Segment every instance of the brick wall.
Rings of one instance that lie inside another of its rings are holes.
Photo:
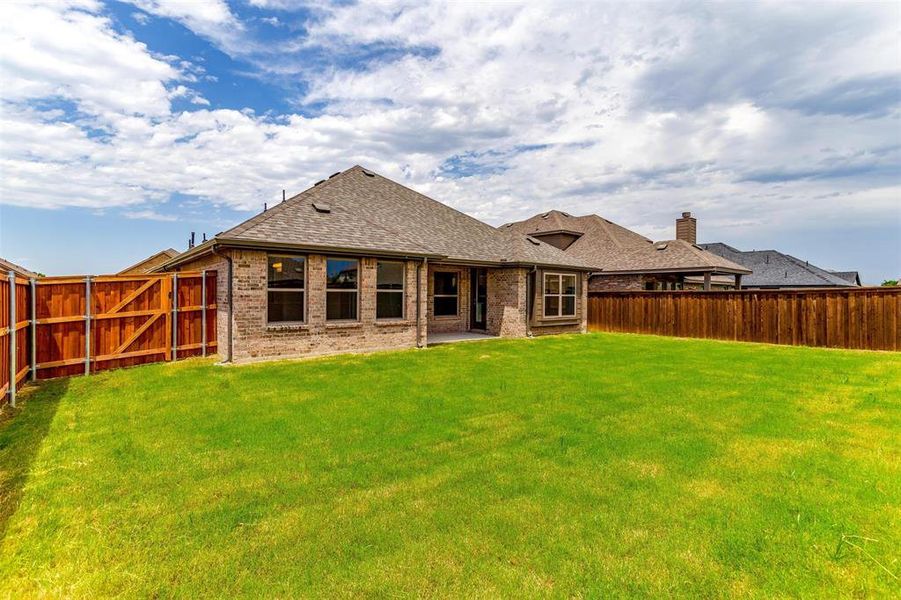
[[[267,252],[252,250],[223,250],[233,261],[233,357],[234,362],[410,347],[416,346],[416,276],[420,261],[405,261],[405,317],[396,321],[376,320],[376,258],[360,257],[359,320],[352,322],[326,321],[326,255],[306,254],[305,311],[306,320],[302,323],[267,323]],[[470,268],[454,265],[429,264],[428,275],[423,270],[420,280],[420,323],[423,343],[427,342],[427,333],[468,331],[470,322]],[[488,268],[487,333],[508,337],[524,337],[527,333],[527,281],[529,270],[524,268]],[[539,271],[536,288],[535,318],[531,326],[532,335],[586,331],[587,320],[587,290],[583,276],[579,275],[580,294],[577,298],[577,317],[554,322],[542,318],[541,280]],[[228,268],[224,257],[210,256],[182,265],[181,270],[217,269],[218,275],[218,335],[220,356],[226,358],[228,346]],[[432,275],[435,271],[454,271],[458,277],[458,314],[452,317],[434,317],[433,312],[434,281]]]
[[[487,269],[488,297],[487,326],[488,333],[505,337],[524,337],[527,333],[526,321],[527,317],[527,282],[528,270],[523,268],[505,268],[501,269]]]
[[[306,254],[305,323],[267,323],[267,255],[264,251],[246,250],[228,250],[233,260],[233,325],[233,361],[239,362],[282,357],[292,357],[410,347],[416,347],[416,281],[417,261],[405,261],[405,316],[399,320],[376,320],[376,258],[360,257],[360,281],[358,301],[358,321],[348,322],[326,321],[326,255]],[[222,333],[223,323],[227,324],[227,298],[220,301],[219,314],[223,316],[219,326],[222,345],[227,339],[227,333]],[[220,272],[220,290],[227,290],[227,281],[221,282],[221,276],[228,271],[224,267]],[[199,261],[185,265],[184,270],[194,270]],[[422,330],[425,334],[425,321],[422,317]],[[422,292],[424,297],[425,284],[422,280]]]
[[[589,291],[603,291],[626,290],[639,291],[644,289],[646,276],[638,274],[624,274],[620,275],[592,275],[589,282]]]

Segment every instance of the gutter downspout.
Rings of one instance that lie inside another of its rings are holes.
[[[423,348],[421,325],[421,275],[424,268],[426,269],[426,278],[427,276],[428,257],[423,257],[422,264],[417,266],[416,287],[417,287],[416,296],[416,342],[417,348]]]
[[[228,269],[227,294],[228,294],[228,321],[227,326],[228,336],[227,344],[228,350],[227,359],[223,362],[232,362],[233,358],[233,262],[231,257],[227,255],[221,255],[214,244],[211,249],[213,255],[223,258],[227,261]]]
[[[533,315],[534,303],[533,281],[536,276],[537,270],[537,266],[533,265],[531,270],[527,273],[526,288],[527,293],[526,320],[526,337],[532,337],[531,324]]]

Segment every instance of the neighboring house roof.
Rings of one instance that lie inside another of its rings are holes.
[[[578,233],[580,237],[567,247],[566,252],[583,260],[599,271],[620,273],[705,272],[744,274],[751,273],[747,268],[704,250],[683,240],[670,240],[655,242],[639,234],[596,215],[576,217],[562,211],[552,210],[519,222],[505,224],[502,229],[539,237],[560,232]]]
[[[308,251],[356,252],[433,258],[448,261],[493,264],[522,264],[576,268],[590,271],[591,266],[551,245],[508,231],[502,231],[404,186],[358,166],[338,173],[291,198],[218,235],[166,264],[167,269],[207,251],[214,245],[293,249]]]
[[[41,277],[41,275],[5,259],[0,258],[0,273],[5,275],[10,271],[15,272],[17,276],[28,279]]]
[[[829,272],[843,279],[856,286],[862,286],[858,271],[838,271],[830,270]]]
[[[155,268],[177,256],[181,253],[172,248],[168,248],[152,255],[118,272],[119,275],[130,274],[142,274],[152,272]]]
[[[774,250],[742,251],[723,243],[709,243],[699,245],[713,253],[743,265],[751,269],[753,274],[743,279],[743,286],[748,287],[851,287],[855,284],[835,274],[792,256]]]

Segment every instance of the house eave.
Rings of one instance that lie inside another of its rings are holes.
[[[701,275],[707,273],[714,275],[748,275],[753,272],[750,270],[743,270],[720,267],[706,266],[708,267],[679,268],[634,269],[622,270],[609,270],[603,269],[599,270],[595,269],[597,275],[615,275],[638,274],[656,274],[660,273],[671,274]]]
[[[273,241],[250,240],[217,237],[210,240],[207,246],[198,246],[161,265],[157,270],[167,270],[189,261],[201,258],[211,253],[213,248],[222,249],[251,249],[265,251],[328,254],[346,256],[366,256],[415,259],[420,260],[424,258],[433,259],[446,258],[439,254],[421,252],[417,253],[380,249],[373,249],[318,245],[285,243]]]
[[[215,237],[205,244],[187,251],[158,267],[155,271],[165,271],[184,263],[201,258],[211,253],[213,248],[224,249],[250,249],[268,251],[327,254],[346,256],[364,256],[415,259],[420,260],[424,258],[445,264],[511,268],[529,268],[533,267],[562,269],[586,272],[596,270],[591,267],[557,264],[517,261],[502,261],[454,258],[436,253],[415,253],[391,250],[288,243]]]

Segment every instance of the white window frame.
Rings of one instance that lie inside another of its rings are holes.
[[[376,311],[376,319],[382,321],[403,320],[406,316],[406,268],[407,266],[405,261],[387,260],[380,260],[376,259],[375,271],[376,277],[376,303],[375,307]],[[378,287],[378,267],[379,263],[383,263],[400,264],[402,268],[402,276],[401,281],[403,287],[399,290],[388,289],[380,290]],[[396,293],[401,294],[401,302],[402,312],[400,317],[378,317],[378,295],[381,293]]]
[[[308,297],[306,293],[305,287],[308,276],[308,255],[267,253],[267,282],[266,295],[267,293],[266,321],[267,325],[279,325],[302,324],[306,323],[308,316]],[[271,288],[269,285],[268,273],[269,265],[269,258],[276,258],[303,259],[304,265],[304,287],[300,288]],[[284,292],[295,293],[299,292],[303,294],[303,311],[304,319],[300,321],[270,321],[268,296],[269,292],[275,292],[280,293]]]
[[[361,318],[360,309],[360,292],[362,272],[362,259],[357,257],[335,256],[325,256],[325,269],[326,281],[325,283],[326,295],[325,316],[326,322],[339,323],[346,323],[359,322]],[[357,261],[357,273],[356,288],[352,290],[347,288],[343,288],[329,289],[328,276],[328,260]],[[350,293],[356,293],[356,317],[352,319],[328,319],[328,293]]]
[[[579,290],[579,278],[577,274],[571,273],[544,272],[542,282],[542,313],[544,318],[574,318],[577,314],[577,301]],[[575,290],[573,294],[563,294],[564,286],[562,282],[563,277],[573,277],[575,280]],[[547,288],[548,276],[556,277],[559,285],[559,293],[548,293]],[[548,314],[547,305],[547,297],[554,297],[558,298],[558,303],[557,314]],[[564,314],[563,311],[564,304],[563,299],[567,297],[573,297],[573,314]]]
[[[460,271],[448,270],[435,270],[432,275],[433,296],[432,305],[432,313],[434,318],[439,319],[451,319],[460,317],[460,300],[459,302],[461,283],[462,285],[462,276]],[[457,278],[457,285],[456,294],[440,294],[434,293],[436,288],[435,283],[435,276],[439,273],[447,273],[455,275]],[[454,314],[450,315],[437,315],[435,312],[435,298],[456,298],[456,310]]]

